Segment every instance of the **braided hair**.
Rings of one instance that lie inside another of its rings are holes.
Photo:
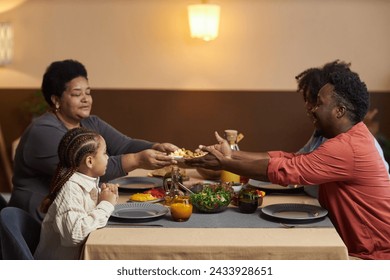
[[[70,130],[64,135],[59,144],[58,151],[59,163],[51,182],[50,191],[41,204],[40,211],[46,214],[50,206],[63,186],[78,169],[86,156],[96,154],[99,147],[99,139],[101,136],[95,132],[82,127],[78,127]]]

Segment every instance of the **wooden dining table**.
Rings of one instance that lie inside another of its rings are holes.
[[[123,225],[113,224],[92,232],[87,239],[82,252],[81,259],[90,260],[212,260],[313,260],[335,260],[348,259],[348,250],[327,216],[321,223],[316,222],[300,224],[285,224],[263,219],[260,208],[269,205],[283,203],[290,203],[309,204],[319,206],[318,200],[303,193],[286,194],[282,193],[266,194],[261,205],[257,211],[249,216],[238,211],[235,206],[231,206],[227,212],[206,214],[202,213],[193,213],[189,221],[180,223],[171,221],[169,213],[164,216],[162,222],[155,221],[151,223],[143,222],[141,224],[125,223]],[[203,180],[194,168],[186,170],[190,180],[186,182],[187,186]],[[228,227],[217,221],[228,218],[230,214],[238,222],[239,227],[234,223],[227,223]],[[135,170],[127,176],[146,176],[151,171],[143,170]],[[119,203],[126,203],[129,194],[121,194]],[[245,223],[246,219],[251,222],[248,227]],[[189,222],[198,221],[195,225]]]

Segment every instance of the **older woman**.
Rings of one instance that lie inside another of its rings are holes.
[[[41,218],[37,210],[42,200],[48,193],[50,181],[58,163],[57,149],[60,140],[68,130],[80,126],[88,128],[97,132],[103,136],[107,144],[107,151],[109,158],[106,174],[100,180],[104,182],[117,177],[123,176],[135,168],[153,169],[160,168],[176,162],[166,154],[179,148],[171,143],[153,143],[143,140],[133,139],[124,135],[98,117],[90,114],[92,106],[92,98],[86,69],[80,62],[72,60],[65,60],[52,63],[47,69],[42,81],[42,92],[46,101],[52,110],[35,119],[25,131],[22,136],[16,152],[15,159],[13,182],[13,189],[9,205],[21,208],[29,212],[37,218]]]

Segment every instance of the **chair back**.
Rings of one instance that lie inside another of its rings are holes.
[[[0,233],[2,252],[2,256],[4,260],[23,260],[34,259],[33,255],[38,244],[40,238],[41,224],[37,221],[28,213],[20,208],[12,207],[4,207],[0,213]]]
[[[0,167],[1,165],[3,169],[6,176],[7,182],[8,183],[7,190],[9,193],[12,189],[12,178],[13,174],[12,163],[8,155],[7,151],[6,144],[2,130],[0,124],[0,158],[1,162]]]
[[[0,211],[7,206],[8,203],[6,199],[5,199],[1,193],[0,194]],[[2,255],[1,240],[1,234],[0,237],[0,260],[4,259],[3,258]]]
[[[8,203],[7,204],[7,200],[2,196],[4,195],[0,194],[0,211],[5,207],[6,207]]]

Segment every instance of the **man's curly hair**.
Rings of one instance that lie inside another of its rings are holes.
[[[338,105],[344,105],[347,109],[347,113],[350,119],[353,123],[357,123],[363,120],[364,117],[367,113],[369,106],[369,93],[367,89],[366,84],[362,81],[357,73],[350,71],[343,71],[337,70],[328,75],[327,83],[332,84],[334,88],[335,95],[334,96],[336,101]]]
[[[318,93],[321,88],[327,83],[327,79],[332,72],[337,71],[350,71],[350,64],[339,60],[335,60],[326,64],[321,68],[310,68],[304,71],[295,77],[298,84],[297,91],[303,94],[304,101],[314,104],[316,103]],[[308,93],[308,96],[305,94]]]

